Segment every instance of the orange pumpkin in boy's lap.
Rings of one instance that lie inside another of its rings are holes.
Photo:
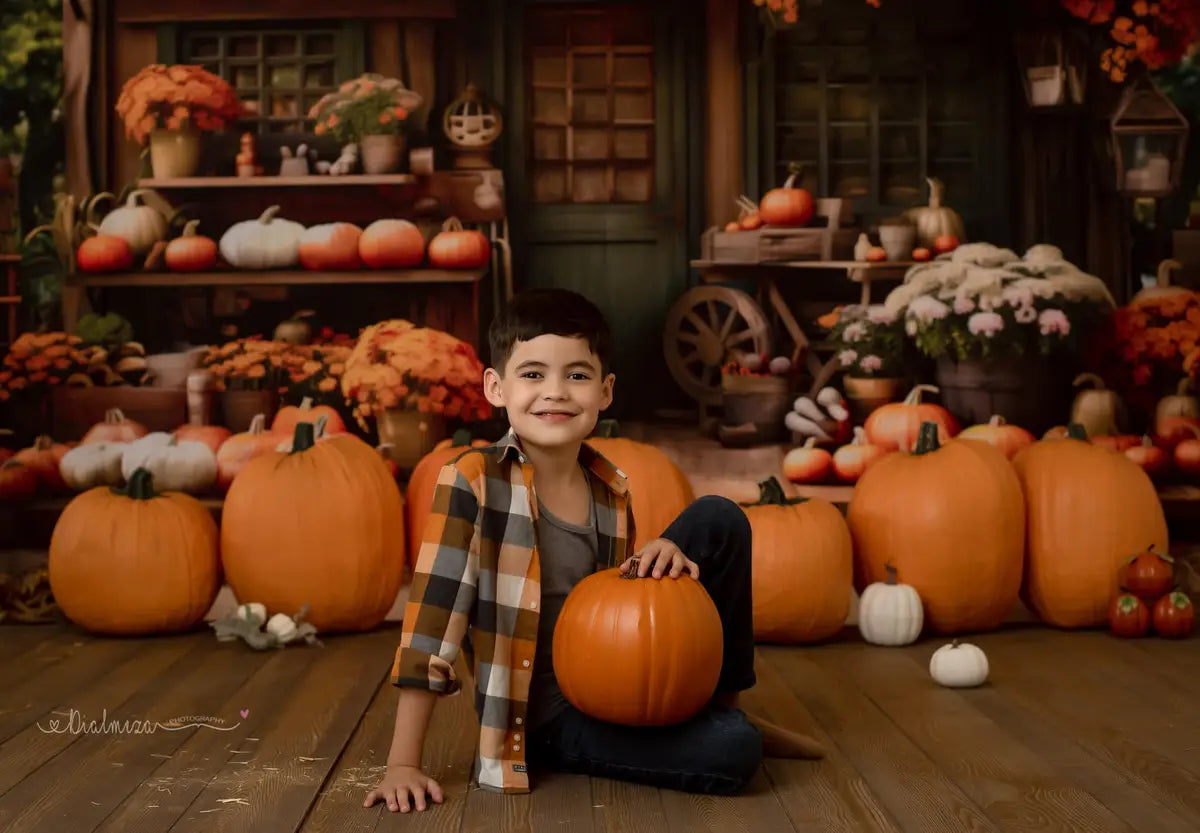
[[[716,688],[723,660],[723,636],[719,613],[701,583],[685,574],[677,578],[625,578],[616,567],[587,576],[572,589],[564,604],[555,627],[552,646],[554,671],[565,699],[581,711],[599,720],[630,726],[674,725],[692,718],[710,700]]]

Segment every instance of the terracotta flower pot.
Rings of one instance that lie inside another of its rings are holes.
[[[265,417],[266,425],[270,425],[279,406],[279,394],[272,390],[225,390],[222,395],[223,422],[226,427],[235,433],[247,432],[255,415],[262,413]]]
[[[397,134],[370,134],[362,136],[359,143],[362,168],[365,174],[383,174],[397,171],[405,148],[405,136]]]
[[[854,421],[861,422],[872,412],[883,405],[899,400],[903,392],[904,379],[895,377],[869,378],[845,376],[843,381],[845,393]]]

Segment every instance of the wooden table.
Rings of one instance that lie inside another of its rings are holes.
[[[862,286],[860,302],[865,305],[871,303],[871,282],[886,280],[896,281],[903,279],[903,272],[918,262],[912,261],[871,262],[834,260],[827,261],[733,262],[694,260],[689,265],[698,271],[703,281],[709,283],[751,279],[756,282],[760,292],[764,292],[794,344],[793,361],[803,352],[808,351],[806,364],[815,377],[821,368],[821,362],[807,349],[810,343],[777,287],[781,277],[798,274],[798,270],[842,271],[848,279]]]
[[[136,272],[101,274],[77,274],[68,278],[63,287],[62,296],[64,327],[68,332],[72,331],[82,312],[85,291],[89,288],[134,287],[180,287],[325,285],[384,284],[424,284],[467,285],[469,289],[469,315],[462,319],[453,313],[458,306],[451,304],[446,312],[449,322],[430,322],[428,326],[437,326],[479,349],[479,283],[487,272],[487,268],[456,270],[418,268],[398,270],[312,271],[299,269],[260,271],[235,270],[191,273],[161,272]]]

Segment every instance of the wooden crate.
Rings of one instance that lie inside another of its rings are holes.
[[[118,407],[127,418],[140,422],[152,431],[172,431],[186,422],[187,414],[186,390],[182,388],[165,388],[122,386],[107,387],[71,388],[58,387],[53,391],[51,403],[51,435],[60,442],[78,441],[94,423],[103,421],[106,411]]]
[[[853,259],[853,249],[860,229],[842,225],[853,221],[852,200],[839,198],[824,198],[816,200],[813,225],[802,227],[763,226],[756,230],[727,231],[714,226],[703,233],[701,243],[701,259],[712,262],[727,263],[765,263],[795,260],[840,260]]]

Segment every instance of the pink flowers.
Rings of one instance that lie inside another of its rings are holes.
[[[1045,309],[1037,316],[1041,334],[1045,336],[1057,333],[1064,336],[1070,333],[1071,326],[1066,314],[1060,309]]]

